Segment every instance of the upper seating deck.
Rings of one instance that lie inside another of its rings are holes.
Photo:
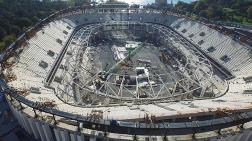
[[[71,34],[72,30],[73,32],[74,27],[69,28],[70,26],[67,22],[66,24],[63,20],[59,20],[51,23],[47,25],[42,29],[35,34],[33,38],[27,40],[27,44],[23,46],[23,50],[18,59],[19,59],[17,64],[13,67],[12,72],[16,75],[18,82],[13,81],[13,85],[19,83],[17,86],[20,88],[29,88],[35,84],[30,83],[33,82],[39,82],[41,86],[43,81],[53,65],[63,46],[66,41]],[[67,31],[67,34],[62,33]]]
[[[235,75],[248,75],[248,73],[252,73],[252,71],[247,68],[252,67],[251,60],[252,62],[252,57],[251,50],[246,46],[245,45],[233,40],[232,38],[209,27],[205,25],[198,22],[188,20],[184,19],[180,19],[180,20],[173,22],[175,23],[170,26],[173,28],[182,35],[196,45],[198,45],[201,49],[203,51],[214,59],[219,63],[228,69]]]

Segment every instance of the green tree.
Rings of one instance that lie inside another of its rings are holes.
[[[11,24],[8,19],[6,19],[2,18],[2,20],[0,17],[0,25],[6,32],[8,35],[10,32],[10,26]]]
[[[4,49],[6,47],[4,42],[0,42],[0,50]]]
[[[5,37],[7,33],[5,29],[1,27],[0,28],[0,40]]]
[[[250,6],[247,10],[247,16],[248,18],[252,18],[252,6]]]
[[[199,15],[202,17],[208,18],[208,11],[207,10],[203,10],[201,11],[200,11]]]
[[[1,49],[11,44],[15,39],[21,33],[28,29],[29,26],[33,25],[41,19],[42,19],[48,16],[54,12],[68,7],[69,3],[66,1],[62,1],[42,0],[44,1],[38,0],[0,0],[0,47]],[[81,0],[76,0],[79,1]]]
[[[5,43],[5,46],[8,46],[16,40],[16,39],[15,35],[11,34],[13,35],[8,35],[3,38],[3,42]]]
[[[29,18],[25,17],[22,17],[17,19],[17,23],[16,24],[21,28],[31,26],[33,24],[31,20]]]
[[[252,13],[251,15],[252,0],[195,0],[197,1],[187,4],[188,3],[178,2],[173,10],[177,11],[181,11],[182,9],[183,13],[187,13],[185,12],[196,14],[190,17],[196,17],[194,16],[197,15],[210,19],[225,21],[230,21],[242,23],[251,23],[252,25]]]
[[[195,12],[199,12],[200,10],[204,9],[206,5],[204,1],[200,0],[195,4],[194,9]]]
[[[16,35],[20,34],[21,30],[22,31],[19,26],[13,25],[10,27],[10,30],[11,34],[15,34]]]
[[[232,22],[233,19],[235,14],[235,10],[234,10],[230,8],[223,8],[223,14],[225,15],[226,19],[230,19]]]

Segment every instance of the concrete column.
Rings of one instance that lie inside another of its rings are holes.
[[[47,141],[54,141],[51,131],[50,126],[49,128],[48,124],[43,124],[42,127],[45,134],[46,138]]]
[[[60,136],[61,134],[62,141],[70,141],[70,136],[68,131],[64,130],[63,130],[61,131],[60,132]]]
[[[91,136],[90,139],[90,141],[96,141],[96,137],[95,136]]]
[[[52,129],[54,130],[54,133],[57,141],[62,141],[59,129],[56,128]]]
[[[77,135],[77,141],[85,141],[84,135],[80,134],[82,135]]]
[[[36,123],[35,121],[35,125],[39,133],[40,137],[42,141],[46,141],[46,137],[44,132],[42,128],[41,122],[39,121],[37,121]]]
[[[77,137],[76,133],[70,133],[70,137],[71,141],[77,141]]]
[[[36,127],[34,119],[30,118],[29,117],[28,121],[31,127],[33,133],[30,134],[33,134],[36,139],[39,139],[40,137],[39,133]]]

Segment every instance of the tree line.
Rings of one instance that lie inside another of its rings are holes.
[[[34,25],[42,19],[48,16],[54,12],[67,7],[69,6],[69,3],[67,2],[58,1],[44,0],[43,1],[37,0],[0,0],[0,49],[4,49],[5,47],[10,45],[13,41],[15,41],[17,37],[27,30],[30,26]]]
[[[212,20],[224,21],[235,22],[245,24],[252,24],[252,0],[199,0],[189,4],[187,3],[181,2],[181,1],[176,4],[175,9],[179,11],[184,11],[190,14],[196,15],[202,17]]]
[[[16,38],[27,30],[31,26],[38,22],[42,19],[59,10],[72,6],[80,5],[86,2],[90,2],[90,0],[68,0],[64,1],[38,0],[0,0],[0,50],[10,45]],[[224,21],[233,21],[235,22],[252,24],[252,0],[199,0],[188,4],[189,3],[179,2],[177,3],[174,9],[178,11],[186,11],[186,13],[197,15],[209,19]]]

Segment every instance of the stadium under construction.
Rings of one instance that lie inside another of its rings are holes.
[[[125,8],[121,6],[103,7],[75,7],[62,10],[51,15],[30,29],[16,40],[3,54],[1,60],[2,75],[1,84],[2,91],[5,95],[12,112],[20,124],[26,131],[37,139],[44,141],[86,141],[115,140],[186,140],[203,139],[216,140],[226,135],[247,132],[251,126],[252,114],[252,59],[250,39],[245,36],[215,25],[193,20],[185,16],[174,13],[140,8]]]

